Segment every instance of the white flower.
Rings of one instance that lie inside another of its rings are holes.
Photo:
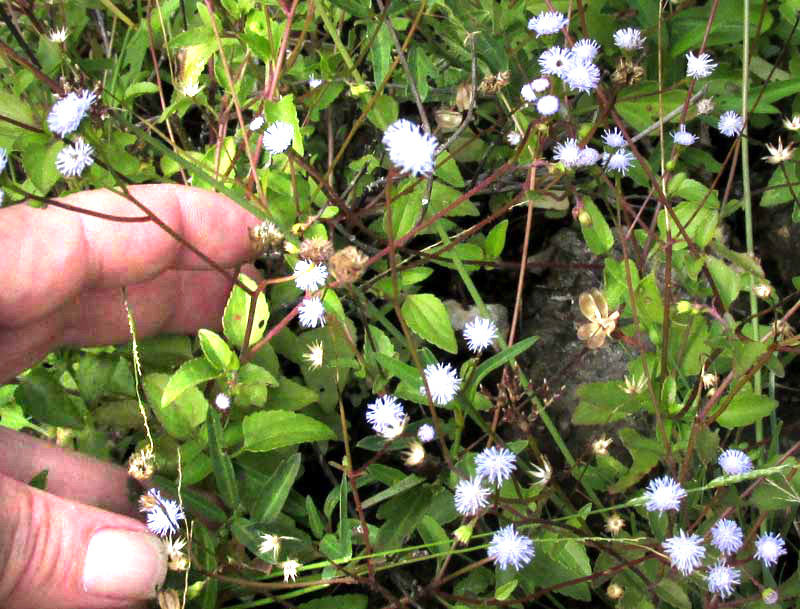
[[[577,166],[584,167],[594,165],[600,160],[601,156],[599,152],[595,149],[591,147],[586,147],[581,149],[578,160]]]
[[[576,42],[571,49],[575,58],[579,61],[590,62],[594,60],[600,51],[600,46],[594,39],[581,39]]]
[[[312,74],[308,80],[308,84],[309,88],[313,89],[317,88],[323,84],[323,80],[317,78]]]
[[[454,502],[456,510],[461,514],[466,516],[470,516],[476,514],[481,509],[488,505],[488,497],[491,492],[489,488],[483,486],[481,477],[477,477],[467,480],[460,480],[456,487],[454,495]]]
[[[629,168],[634,160],[634,156],[630,151],[620,148],[610,155],[606,163],[606,167],[609,172],[616,171],[624,175],[626,175]]]
[[[435,437],[435,430],[433,426],[429,424],[424,424],[419,427],[417,433],[417,437],[421,442],[426,443],[432,441]]]
[[[686,130],[686,126],[682,123],[679,127],[678,131],[674,131],[671,133],[674,143],[683,146],[691,146],[696,142],[698,138],[694,135]]]
[[[711,57],[708,53],[703,53],[696,57],[693,52],[689,51],[685,56],[687,60],[686,76],[696,79],[704,78],[710,76],[717,66],[713,61]]]
[[[324,357],[324,350],[322,341],[317,341],[308,345],[308,351],[301,356],[308,362],[311,369],[313,370],[322,366]]]
[[[563,13],[554,11],[543,12],[536,16],[531,18],[528,23],[528,29],[536,32],[536,37],[558,33],[559,30],[568,25],[569,21]]]
[[[762,562],[767,568],[777,563],[779,557],[786,554],[785,543],[780,534],[774,533],[764,533],[757,538],[755,542],[756,551],[754,556]]]
[[[721,453],[718,459],[718,463],[725,475],[740,475],[750,472],[753,468],[752,462],[746,453],[737,449],[727,449]]]
[[[150,489],[147,493],[140,501],[140,511],[147,512],[146,520],[147,526],[151,532],[159,536],[163,537],[169,534],[173,534],[178,531],[179,527],[178,520],[185,520],[185,515],[183,510],[176,501],[162,498],[158,489]]]
[[[720,559],[714,566],[710,568],[707,578],[708,582],[708,589],[711,594],[719,594],[721,599],[725,599],[733,594],[734,587],[740,583],[740,570],[726,565],[724,559]]]
[[[621,148],[626,146],[626,142],[623,134],[616,126],[612,129],[605,129],[601,140],[608,146],[614,148]]]
[[[315,291],[324,285],[328,275],[328,271],[326,265],[322,264],[318,264],[308,260],[301,259],[295,265],[294,269],[295,283],[298,288],[304,291]]]
[[[532,88],[536,93],[540,93],[546,91],[550,86],[550,81],[546,78],[541,77],[533,80],[530,84]]]
[[[720,116],[717,128],[722,134],[728,137],[734,137],[740,135],[744,126],[744,122],[742,117],[734,111],[726,111]]]
[[[658,511],[662,513],[669,510],[678,511],[681,501],[685,498],[687,494],[680,484],[672,478],[668,476],[664,476],[650,481],[643,496],[647,499],[646,506],[647,511]]]
[[[382,141],[387,150],[391,162],[397,167],[414,175],[430,174],[433,170],[436,150],[438,143],[435,137],[422,131],[420,126],[406,119],[399,119],[390,125],[384,134]]]
[[[536,92],[534,90],[531,83],[527,83],[521,87],[520,94],[525,101],[531,103],[535,102],[537,98]]]
[[[577,139],[573,138],[568,138],[564,143],[560,142],[555,145],[553,153],[553,157],[554,161],[562,163],[566,168],[569,168],[577,166],[581,150]]]
[[[732,555],[737,553],[743,544],[743,532],[741,528],[735,521],[728,519],[721,519],[711,529],[712,538],[711,543],[715,547],[724,555]]]
[[[557,46],[553,46],[542,53],[538,59],[542,74],[553,75],[563,78],[569,68],[573,62],[573,55],[571,50]]]
[[[600,81],[601,76],[599,68],[591,62],[575,61],[568,69],[563,77],[565,82],[569,85],[570,90],[577,90],[587,93],[596,88]]]
[[[55,43],[62,43],[66,41],[68,35],[68,31],[66,27],[55,29],[50,31],[48,36],[51,41]]]
[[[82,90],[80,93],[72,92],[57,100],[53,105],[48,115],[47,120],[49,129],[63,138],[66,135],[76,130],[96,99],[96,94],[87,90]]]
[[[286,561],[282,563],[284,582],[288,582],[290,580],[295,581],[297,574],[297,568],[302,565],[297,561],[293,559]]]
[[[229,396],[223,393],[218,393],[215,399],[215,405],[218,409],[223,411],[228,409],[231,405]]]
[[[200,85],[199,80],[188,80],[180,85],[178,89],[181,93],[187,97],[192,98],[199,94],[204,87]]]
[[[255,117],[250,122],[248,127],[250,131],[255,131],[260,130],[263,126],[265,122],[265,118],[263,114]]]
[[[5,148],[0,147],[0,173],[2,173],[5,169],[7,165],[8,161],[8,159],[7,152]]]
[[[292,143],[294,135],[294,130],[293,126],[283,121],[276,121],[269,126],[264,133],[262,143],[264,149],[274,155],[285,152]]]
[[[630,50],[641,49],[646,38],[642,37],[640,29],[630,28],[623,28],[615,32],[613,36],[614,44],[621,49]]]
[[[536,102],[536,108],[539,113],[545,116],[549,116],[555,114],[559,108],[559,101],[557,97],[553,95],[544,95]]]
[[[449,364],[436,363],[430,364],[424,369],[425,378],[433,400],[437,405],[445,405],[453,399],[460,388],[461,382],[456,370]],[[426,392],[424,384],[419,391],[423,394]]]
[[[516,131],[511,131],[506,134],[506,140],[510,146],[515,147],[520,143],[521,139],[521,135]]]
[[[299,319],[301,326],[308,328],[313,328],[325,325],[325,312],[324,307],[321,301],[318,297],[304,299],[299,308]]]
[[[516,468],[516,455],[506,448],[491,447],[484,450],[475,457],[476,475],[486,478],[496,486],[500,486],[505,480],[509,479],[511,475]]]
[[[258,548],[258,553],[267,554],[272,552],[274,559],[276,559],[280,550],[281,541],[281,537],[276,535],[266,533],[261,535],[262,542]]]
[[[493,320],[480,317],[476,317],[464,326],[463,334],[470,351],[477,353],[489,347],[497,337],[498,333],[497,326]]]
[[[705,555],[705,549],[702,545],[702,538],[696,534],[687,535],[683,530],[679,530],[679,535],[668,539],[662,544],[666,552],[670,559],[672,566],[676,567],[683,575],[688,575],[695,569],[700,566]]]
[[[489,556],[497,562],[500,568],[504,570],[513,565],[517,572],[534,558],[535,552],[533,542],[529,537],[519,534],[512,523],[494,533],[487,551]]]
[[[546,456],[542,455],[542,466],[534,465],[532,466],[532,470],[528,472],[533,478],[538,478],[538,482],[535,484],[547,485],[552,476],[552,468]]]
[[[794,131],[800,130],[800,115],[794,114],[791,119],[787,118],[782,119],[783,125],[787,130]]]
[[[66,177],[72,177],[81,175],[83,171],[94,163],[93,153],[94,149],[79,136],[73,145],[67,146],[61,149],[57,155],[55,163],[56,167],[61,174]]]
[[[402,424],[406,415],[402,405],[395,396],[388,394],[378,398],[367,406],[366,419],[376,433],[383,435],[389,430],[393,429]]]

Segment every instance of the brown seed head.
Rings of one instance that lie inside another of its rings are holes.
[[[252,252],[255,257],[263,256],[267,256],[274,253],[279,253],[283,250],[284,235],[276,225],[269,221],[265,221],[254,227],[248,228]]]
[[[326,263],[333,254],[334,250],[332,243],[328,240],[323,238],[314,238],[310,239],[305,239],[301,244],[299,248],[298,255],[300,258],[309,260],[318,264]]]
[[[354,246],[348,246],[336,252],[330,259],[329,264],[331,272],[336,280],[344,284],[353,283],[362,276],[366,269],[366,263],[369,258]]]
[[[137,480],[142,481],[151,478],[154,472],[154,456],[149,447],[134,453],[129,459],[128,472],[130,476]]]

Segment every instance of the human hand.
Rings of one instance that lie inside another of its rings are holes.
[[[37,209],[22,205],[0,210],[0,240],[6,247],[0,261],[0,383],[31,366],[59,345],[109,345],[130,340],[120,286],[125,286],[140,338],[162,332],[189,333],[202,327],[217,328],[232,284],[152,222],[120,223],[52,207]],[[164,545],[133,517],[137,511],[128,501],[128,476],[124,469],[65,451],[23,434],[0,428],[0,606],[8,609],[41,608],[58,609],[124,607],[153,596],[167,573]],[[247,260],[249,253],[248,227],[260,221],[222,196],[192,188],[170,185],[132,186],[129,192],[190,243],[226,269]],[[144,214],[125,199],[106,191],[83,191],[62,200],[79,208],[120,216],[140,217]],[[47,493],[27,485],[32,477],[47,469]]]

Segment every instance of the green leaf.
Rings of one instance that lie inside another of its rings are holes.
[[[766,417],[777,408],[779,402],[767,396],[755,393],[748,389],[739,392],[731,401],[725,410],[716,421],[719,425],[727,429],[734,429],[748,426]]]
[[[198,357],[186,362],[170,377],[169,381],[163,391],[160,404],[162,408],[167,406],[177,399],[184,392],[190,388],[218,377],[220,373],[204,358]]]
[[[85,413],[78,399],[73,399],[51,373],[38,366],[19,379],[19,384],[14,394],[15,399],[24,409],[25,413],[37,421],[60,427],[79,429],[83,427]]]
[[[0,114],[22,124],[33,127],[37,127],[33,114],[29,105],[18,97],[6,91],[0,91]],[[16,125],[8,121],[2,120],[0,123],[0,138],[11,141],[19,135],[26,132],[24,128]]]
[[[519,584],[518,578],[514,578],[504,583],[496,588],[495,593],[495,599],[499,601],[506,601],[517,587]]]
[[[305,500],[306,514],[308,518],[309,527],[315,538],[320,539],[324,533],[324,524],[312,497],[308,495]]]
[[[198,333],[199,342],[204,355],[210,364],[217,370],[221,372],[238,369],[238,360],[233,352],[222,337],[212,331],[205,329],[201,329]]]
[[[294,410],[299,410],[309,405],[318,401],[320,396],[317,392],[287,377],[281,377],[277,388],[270,391],[268,406],[272,407],[275,406],[280,406]]]
[[[624,392],[621,383],[616,381],[583,384],[578,388],[577,393],[580,401],[572,416],[572,422],[576,425],[604,425],[618,421],[647,409],[646,405],[648,398],[644,395],[630,395]]]
[[[394,357],[381,353],[375,353],[374,356],[378,363],[389,372],[391,376],[395,377],[412,386],[422,387],[422,382],[420,374],[414,367],[407,364]]]
[[[660,578],[655,588],[657,596],[672,607],[680,609],[691,609],[692,606],[684,585],[680,584],[666,576],[665,578]]]
[[[245,417],[243,421],[244,449],[255,452],[262,452],[306,442],[312,442],[336,439],[336,434],[326,425],[308,416],[283,410],[275,410],[255,413]]]
[[[484,247],[486,257],[491,260],[498,258],[502,252],[505,246],[507,230],[509,222],[508,219],[504,219],[493,227],[488,233]]]
[[[520,341],[489,358],[476,367],[470,378],[469,384],[464,391],[465,395],[472,396],[483,379],[493,371],[510,362],[532,346],[538,341],[539,337],[531,336]]]
[[[232,509],[236,508],[239,503],[238,486],[231,458],[225,453],[222,441],[223,434],[219,414],[215,408],[209,408],[207,414],[208,446],[217,489],[225,504]]]
[[[261,491],[261,499],[254,508],[252,515],[259,524],[267,524],[273,521],[281,512],[299,472],[301,463],[301,457],[299,451],[283,460],[278,467],[274,470]]]
[[[659,463],[664,451],[663,445],[655,440],[642,436],[632,429],[626,428],[619,430],[618,435],[622,443],[631,455],[633,462],[627,473],[607,490],[611,493],[619,493],[634,485],[646,475]]]
[[[347,14],[364,19],[371,17],[371,14],[368,3],[364,3],[358,0],[331,0],[331,4],[344,10]]]
[[[315,599],[297,606],[297,609],[367,609],[368,597],[364,595],[356,594],[344,594],[338,595],[326,596],[322,598]],[[345,0],[332,0],[332,3],[337,4]]]
[[[369,27],[369,35],[372,36],[376,27],[379,28],[373,39],[369,54],[372,65],[375,84],[376,87],[382,83],[388,72],[391,62],[391,57],[392,41],[387,26],[379,21]]]
[[[388,126],[397,120],[399,112],[399,106],[396,100],[392,97],[385,95],[379,95],[375,100],[370,110],[367,115],[368,120],[379,130],[384,131],[388,128]]]
[[[770,178],[760,202],[760,206],[765,207],[771,207],[793,201],[797,193],[796,185],[798,181],[797,176],[797,162],[786,162],[777,167]]]
[[[409,536],[424,518],[430,505],[432,494],[430,487],[426,485],[398,496],[383,505],[379,511],[379,517],[384,517],[386,521],[379,530],[375,544],[375,549],[387,550],[400,548],[405,538]]]
[[[401,311],[410,329],[423,339],[450,353],[456,354],[458,349],[455,336],[445,307],[441,300],[432,294],[423,293],[409,295],[405,300],[402,306]]]
[[[162,405],[164,391],[171,379],[168,375],[161,373],[152,373],[145,376],[142,384],[148,399],[149,404],[159,421],[170,436],[177,439],[187,439],[195,434],[197,429],[205,420],[208,407],[208,403],[202,393],[194,386],[189,387],[176,399],[167,405]]]
[[[244,345],[245,332],[251,300],[250,296],[236,284],[231,292],[223,314],[223,327],[224,333],[229,342],[238,348]],[[269,306],[262,291],[257,295],[255,311],[250,338],[251,346],[262,338],[265,332],[269,316]],[[256,282],[245,275],[240,273],[239,279],[248,289],[255,290],[257,286]]]
[[[424,103],[430,90],[428,82],[428,77],[434,77],[438,74],[432,62],[426,53],[424,45],[413,45],[410,52],[408,62],[411,74],[414,79],[420,98]]]
[[[740,278],[741,274],[733,269],[728,264],[717,258],[708,256],[705,261],[718,292],[727,310],[739,294],[740,288]]]
[[[362,507],[366,509],[407,491],[423,483],[425,480],[417,475],[411,474],[396,483],[392,483],[389,487],[362,501]]]
[[[158,91],[158,87],[154,82],[144,81],[132,84],[126,88],[123,99],[128,100],[141,95],[157,93]]]
[[[24,148],[22,152],[22,159],[27,173],[30,177],[31,181],[42,194],[47,194],[56,182],[62,177],[55,164],[58,154],[67,144],[59,140],[54,141],[38,142]]]
[[[447,533],[441,525],[430,515],[426,514],[417,526],[417,530],[425,543],[426,543],[428,552],[435,555],[440,553],[443,555],[448,552],[450,544],[450,539]],[[443,561],[443,556],[437,557],[437,565]]]
[[[538,544],[535,561],[525,569],[525,573],[529,574],[538,587],[547,587],[590,575],[591,567],[584,544],[571,539],[558,538],[552,533],[547,533]],[[588,584],[584,582],[557,589],[556,592],[578,600],[587,602],[591,599]],[[526,582],[526,578],[522,578],[523,585],[530,585],[530,581]]]
[[[385,233],[396,239],[404,236],[416,225],[420,217],[422,209],[422,202],[420,198],[412,194],[393,199],[391,205],[391,213],[385,213],[383,217],[383,228]]]
[[[583,236],[590,251],[597,255],[602,254],[610,250],[614,243],[614,239],[613,234],[604,216],[591,199],[585,197],[583,200],[585,210],[590,218],[591,222],[587,223],[581,222],[580,225]]]

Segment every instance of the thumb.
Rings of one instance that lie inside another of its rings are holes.
[[[136,520],[58,497],[31,487],[0,474],[0,563],[0,608],[21,609],[47,607],[51,609],[102,609],[128,606],[136,601],[153,597],[166,576],[166,551],[163,543]]]

